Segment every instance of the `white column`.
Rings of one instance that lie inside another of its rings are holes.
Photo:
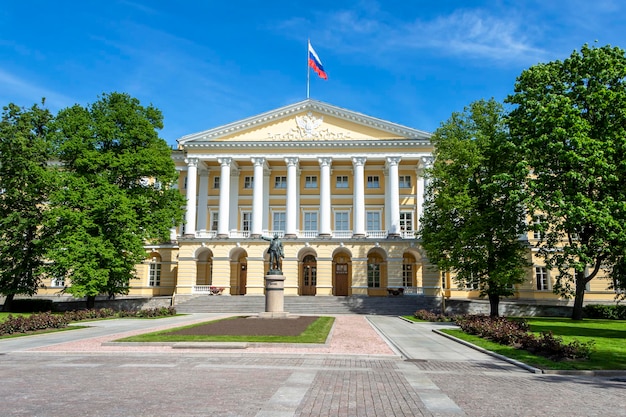
[[[354,192],[353,211],[354,215],[353,220],[353,236],[358,237],[365,236],[366,232],[365,223],[365,197],[364,166],[366,161],[366,157],[354,157],[352,158],[354,173]]]
[[[433,157],[422,157],[420,160],[420,164],[418,168],[417,191],[417,201],[418,207],[417,212],[419,224],[417,229],[421,228],[421,219],[423,215],[426,198],[427,182],[425,176],[425,170],[432,168],[432,166],[434,159]]]
[[[218,158],[221,167],[220,174],[220,189],[219,200],[218,223],[218,229],[217,233],[219,237],[228,237],[229,235],[230,186],[231,170],[231,158]]]
[[[239,188],[240,170],[237,165],[235,160],[231,164],[230,196],[230,203],[229,201],[230,209],[230,216],[228,230],[237,230],[240,228],[239,219]]]
[[[177,239],[178,235],[176,226],[174,225],[170,230],[170,241],[174,243]],[[178,177],[177,180],[171,184],[171,188],[174,189],[178,190],[179,186],[178,185]],[[177,167],[177,171],[180,178],[180,171]],[[182,234],[182,226],[180,230]]]
[[[390,223],[387,229],[389,236],[400,236],[400,220],[399,197],[399,180],[398,165],[402,157],[387,157],[386,160],[389,178],[389,200],[388,198],[389,206],[387,209],[389,213]]]
[[[199,186],[198,197],[198,205],[197,226],[198,231],[206,231],[207,227],[208,196],[209,178],[209,172],[204,169],[200,170],[199,177],[199,181],[198,188]]]
[[[332,231],[331,226],[331,189],[330,170],[332,162],[332,158],[328,157],[318,158],[320,166],[320,219],[319,236],[330,236]]]
[[[297,190],[297,174],[299,158],[297,157],[284,158],[287,165],[287,184],[286,213],[285,237],[296,237],[297,233],[297,203],[298,199]]]
[[[251,236],[261,236],[262,232],[263,214],[263,194],[264,172],[265,158],[261,157],[250,158],[254,166],[253,195],[253,204],[252,223]]]
[[[187,175],[187,183],[186,196],[187,200],[185,221],[186,219],[185,230],[185,235],[195,235],[196,227],[196,210],[197,204],[196,197],[197,169],[199,160],[196,158],[189,158],[184,161],[188,164]]]

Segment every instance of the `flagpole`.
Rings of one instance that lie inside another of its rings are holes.
[[[309,56],[309,51],[310,39],[308,39],[307,42],[307,87],[306,98],[309,99],[310,97],[310,67],[308,62]]]

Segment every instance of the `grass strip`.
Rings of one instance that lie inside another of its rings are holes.
[[[243,342],[266,343],[325,343],[334,322],[334,317],[320,317],[314,322],[308,326],[306,330],[297,336],[278,336],[272,335],[256,336],[208,335],[174,335],[172,333],[182,329],[191,328],[204,325],[210,322],[205,322],[187,326],[133,336],[115,340],[115,342]]]
[[[574,321],[568,318],[540,318],[532,317],[527,319],[532,332],[536,334],[552,331],[554,335],[562,337],[565,343],[577,340],[581,342],[595,341],[594,350],[588,360],[575,360],[553,361],[547,358],[533,354],[527,351],[508,346],[498,344],[474,335],[469,335],[459,330],[441,329],[441,331],[491,351],[508,357],[538,368],[560,370],[626,370],[626,364],[626,321],[586,319],[582,321]]]

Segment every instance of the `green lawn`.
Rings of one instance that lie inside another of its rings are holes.
[[[552,331],[554,335],[561,336],[566,343],[575,340],[586,342],[591,340],[595,342],[594,349],[589,360],[574,361],[574,360],[555,362],[540,356],[534,355],[528,352],[497,344],[472,335],[468,335],[459,330],[442,330],[446,333],[467,341],[489,350],[520,361],[532,366],[547,369],[576,370],[626,370],[626,321],[586,319],[582,321],[574,321],[568,318],[527,318],[532,332],[536,333]]]
[[[4,321],[10,315],[15,316],[13,317],[20,316],[29,316],[32,314],[30,313],[16,313],[4,312],[0,312],[0,322]]]
[[[236,336],[214,335],[176,335],[171,334],[181,329],[190,328],[206,324],[206,322],[193,325],[187,326],[134,336],[116,340],[116,342],[244,342],[267,343],[325,343],[334,322],[334,317],[319,317],[316,321],[311,324],[305,331],[298,336]]]

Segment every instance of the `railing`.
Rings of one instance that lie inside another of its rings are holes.
[[[199,230],[201,231],[196,231],[196,234],[195,234],[197,238],[215,238],[217,234],[217,232],[215,231]]]
[[[210,285],[194,285],[192,289],[192,293],[197,294],[217,295],[221,295],[224,290],[224,288],[222,287],[218,287]]]
[[[379,239],[383,239],[387,237],[387,231],[381,230],[377,230],[379,231],[367,231],[366,233],[366,237],[369,238]]]
[[[389,233],[385,230],[373,230],[371,231],[366,231],[366,238],[371,239],[386,239]],[[319,231],[315,230],[301,230],[296,232],[296,236],[299,238],[312,239],[318,238]],[[354,231],[350,230],[339,230],[330,232],[333,238],[344,239],[352,238]],[[251,231],[231,230],[229,233],[229,238],[244,239],[250,237]],[[217,238],[217,232],[215,231],[201,230],[195,232],[195,238]],[[280,238],[284,238],[286,232],[282,230],[262,230],[262,236],[273,236],[277,234]],[[414,239],[416,231],[401,231],[400,235],[402,239]]]
[[[404,287],[404,294],[407,295],[423,295],[424,293],[423,287]]]

